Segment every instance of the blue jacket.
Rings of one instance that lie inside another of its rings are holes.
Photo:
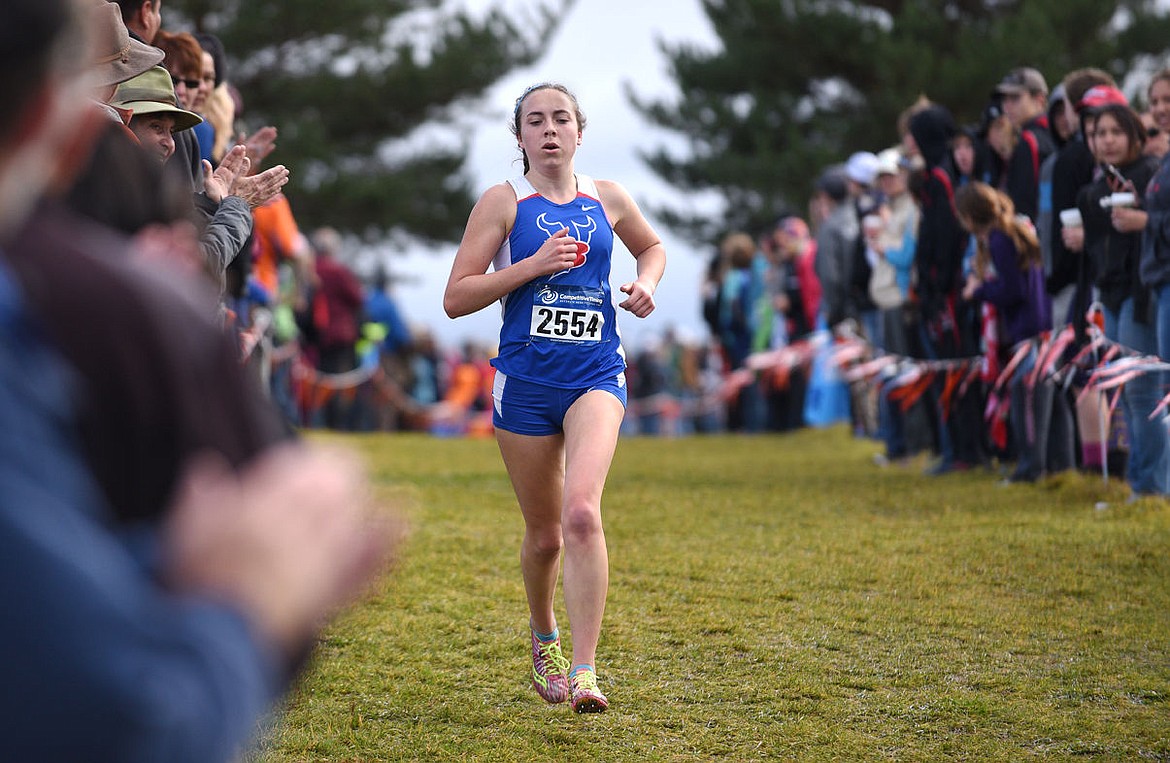
[[[142,569],[124,544],[106,527],[106,508],[80,454],[70,396],[71,375],[29,318],[9,272],[0,265],[0,601],[4,606],[5,626],[0,632],[0,673],[5,679],[0,697],[0,757],[7,761],[226,761],[236,755],[286,678],[276,655],[263,651],[240,615],[219,603],[168,594]]]
[[[1170,154],[1162,162],[1146,188],[1145,199],[1145,207],[1148,214],[1148,222],[1143,235],[1140,262],[1140,275],[1142,283],[1149,288],[1157,288],[1170,282]]]

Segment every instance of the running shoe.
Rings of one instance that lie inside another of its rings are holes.
[[[544,642],[539,639],[535,631],[531,629],[532,665],[532,684],[537,693],[547,702],[555,704],[565,702],[569,697],[569,689],[567,675],[569,661],[563,656],[559,637],[550,642]]]
[[[571,695],[571,704],[574,711],[578,713],[597,713],[604,712],[608,706],[608,701],[598,688],[596,674],[591,670],[586,669],[578,671],[571,676],[569,680]]]

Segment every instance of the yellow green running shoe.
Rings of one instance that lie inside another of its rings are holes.
[[[581,669],[574,673],[569,680],[572,709],[578,713],[597,713],[604,712],[608,706],[608,701],[598,688],[596,675],[593,670]]]
[[[539,695],[547,702],[555,704],[565,702],[569,697],[567,674],[569,663],[562,653],[559,636],[551,642],[540,641],[535,630],[530,628],[533,666],[532,671],[532,684]]]

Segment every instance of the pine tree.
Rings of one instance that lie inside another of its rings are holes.
[[[251,129],[270,124],[279,130],[277,149],[268,163],[284,163],[293,171],[287,191],[299,221],[308,227],[325,224],[372,239],[404,232],[430,243],[457,241],[475,197],[464,169],[468,148],[466,135],[434,139],[432,127],[450,122],[453,114],[476,109],[478,95],[508,72],[537,60],[555,16],[574,0],[548,0],[523,17],[512,18],[496,8],[480,18],[444,9],[440,0],[165,0],[164,26],[173,31],[205,31],[218,35],[226,50],[230,79],[243,97],[242,124]]]
[[[1130,70],[1166,54],[1170,19],[1150,1],[1105,3],[1095,0],[882,0],[875,2],[807,0],[701,0],[723,48],[710,53],[689,44],[663,47],[681,95],[676,103],[629,96],[633,105],[655,124],[681,134],[690,145],[689,155],[680,157],[664,149],[650,150],[644,158],[662,179],[687,192],[716,192],[726,203],[726,214],[715,218],[672,209],[655,210],[672,229],[698,240],[714,241],[727,230],[754,230],[786,212],[803,213],[815,179],[826,166],[840,162],[855,150],[879,151],[898,142],[897,116],[923,95],[951,109],[960,123],[977,122],[995,86],[1013,66],[1039,68],[1053,87],[1066,72],[1088,65],[1106,69],[1121,81]]]

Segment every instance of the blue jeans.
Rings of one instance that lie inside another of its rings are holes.
[[[872,346],[881,349],[885,349],[885,340],[883,334],[880,310],[874,309],[870,310],[864,311],[860,314],[860,323],[867,339]]]
[[[908,455],[908,447],[905,434],[905,416],[898,402],[890,400],[889,395],[893,390],[892,383],[894,377],[879,382],[878,403],[879,425],[879,436],[886,444],[886,456],[890,459],[902,458]]]
[[[1009,413],[1008,422],[1016,452],[1017,464],[1012,475],[1014,479],[1033,480],[1040,476],[1044,466],[1039,455],[1038,422],[1035,400],[1027,387],[1027,378],[1034,368],[1038,357],[1034,344],[1017,368],[1009,384]]]
[[[1165,425],[1160,418],[1150,421],[1149,416],[1160,400],[1161,374],[1147,373],[1134,378],[1124,386],[1122,394],[1123,411],[1130,436],[1130,449],[1127,465],[1127,481],[1136,494],[1166,494],[1168,490],[1168,470],[1170,466],[1170,438]],[[1131,350],[1145,354],[1155,354],[1158,350],[1157,331],[1155,326],[1137,322],[1134,318],[1134,302],[1132,298],[1124,300],[1118,313],[1105,309],[1105,336]]]
[[[1170,359],[1170,283],[1159,286],[1156,291],[1157,305],[1155,324],[1157,344],[1157,356],[1165,361]],[[1161,390],[1163,394],[1170,389],[1170,371],[1163,374]]]

